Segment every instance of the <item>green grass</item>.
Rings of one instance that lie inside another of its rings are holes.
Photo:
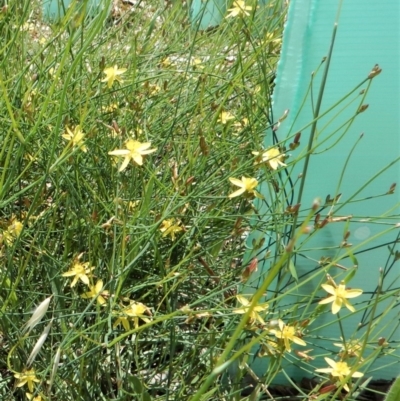
[[[41,17],[38,3],[22,1],[2,9],[0,25],[3,38],[0,54],[0,119],[2,125],[0,163],[1,246],[0,291],[1,306],[0,393],[3,400],[26,400],[29,385],[22,380],[27,369],[34,369],[37,379],[32,393],[44,400],[241,400],[241,376],[256,375],[247,364],[252,345],[261,346],[270,364],[256,391],[265,392],[289,352],[278,328],[277,318],[284,318],[299,351],[302,339],[309,341],[307,324],[325,312],[327,307],[314,305],[316,292],[303,300],[303,322],[297,321],[298,309],[280,311],[281,295],[270,300],[269,311],[242,307],[235,297],[249,274],[246,237],[253,226],[265,230],[265,221],[250,196],[227,197],[236,190],[229,178],[253,177],[272,186],[281,181],[280,168],[273,170],[268,162],[260,170],[252,151],[262,151],[266,128],[276,122],[271,113],[271,96],[286,9],[279,0],[274,3],[261,29],[253,15],[223,20],[218,28],[201,32],[190,26],[187,6],[180,3],[138,2],[131,12],[112,17],[104,11],[90,20],[70,10],[63,20],[49,25]],[[139,141],[155,151],[144,156],[142,166],[131,160],[125,170],[119,171],[123,158],[108,154],[117,149],[124,149],[127,139]],[[268,213],[276,217],[274,225],[281,233],[287,223],[295,226],[292,237],[296,241],[314,216],[316,206],[297,224],[292,222],[296,213],[284,213],[280,203]],[[289,252],[282,252],[251,303],[256,305],[281,268],[287,266],[290,279],[296,274]],[[115,66],[126,71],[109,87],[105,81],[104,69]],[[62,276],[75,267],[86,269],[86,275],[72,287],[73,276]],[[62,136],[82,130],[82,142],[74,143]],[[37,306],[47,300],[34,314],[38,324],[24,326]],[[349,365],[368,365],[357,356]],[[323,284],[327,269],[316,273]],[[229,375],[236,362],[243,368]],[[381,355],[383,345],[367,361]]]

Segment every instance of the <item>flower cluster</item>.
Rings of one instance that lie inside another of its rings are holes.
[[[131,160],[135,165],[142,166],[144,157],[144,156],[152,153],[156,151],[156,148],[150,149],[152,143],[148,142],[143,142],[133,139],[129,139],[125,141],[123,149],[116,149],[107,153],[111,156],[123,157],[123,161],[119,168],[120,172],[124,171],[130,162]],[[82,129],[81,125],[77,125],[73,128],[65,126],[65,133],[62,134],[62,138],[68,141],[68,147],[81,150],[83,152],[87,153],[88,149],[85,143],[85,134]],[[125,73],[128,69],[124,68],[120,68],[116,65],[114,66],[105,68],[103,72],[106,76],[100,81],[107,84],[108,88],[111,88],[115,82],[123,82],[121,75]],[[111,105],[103,107],[102,111],[106,113],[112,113],[119,107],[114,102]],[[117,132],[117,128],[111,127],[113,133]]]
[[[267,167],[272,170],[276,170],[280,167],[286,167],[286,164],[284,163],[285,155],[278,148],[274,147],[261,152],[252,151],[252,154],[256,156],[255,166],[263,165]],[[236,178],[230,177],[229,180],[232,184],[240,188],[240,189],[228,195],[229,198],[233,198],[242,195],[246,197],[251,199],[257,197],[263,199],[263,196],[254,189],[259,185],[257,179],[252,177],[245,177],[243,176],[240,180]]]
[[[243,295],[237,295],[236,299],[241,306],[232,310],[237,314],[248,314],[247,328],[251,330],[261,330],[265,335],[260,334],[260,347],[259,356],[263,356],[276,357],[286,352],[292,352],[293,344],[304,347],[308,344],[302,339],[304,335],[303,330],[307,326],[308,322],[287,324],[282,319],[266,321],[264,317],[260,313],[268,310],[268,303],[258,304],[252,305],[251,299]],[[356,367],[350,367],[346,359],[356,357],[362,361],[362,345],[356,340],[347,341],[342,343],[335,343],[333,344],[342,348],[338,356],[341,360],[337,361],[327,357],[324,358],[329,367],[314,370],[319,373],[326,373],[330,375],[330,380],[335,384],[334,388],[340,386],[349,393],[351,386],[351,378],[359,378],[363,376],[363,373],[356,371]],[[307,353],[313,350],[295,350],[295,354],[303,360],[308,361],[316,359]],[[336,298],[331,300],[334,303]],[[362,290],[353,290],[359,292]],[[342,292],[340,294],[344,296]]]
[[[94,284],[92,271],[94,270],[94,266],[90,266],[88,262],[83,263],[79,260],[83,257],[83,252],[74,259],[70,270],[62,274],[63,277],[73,277],[70,287],[73,288],[80,281],[90,289],[82,294],[81,293],[81,298],[86,299],[96,299],[99,306],[105,306],[110,295],[109,291],[105,290],[103,280],[100,279]],[[113,314],[117,319],[112,327],[116,327],[121,324],[128,332],[130,329],[130,322],[132,321],[135,328],[139,328],[139,319],[140,319],[147,323],[151,321],[151,313],[149,308],[142,303],[129,300],[130,304],[127,306],[122,306],[121,310],[113,313]]]
[[[336,362],[332,359],[327,357],[324,358],[329,366],[328,368],[324,368],[316,369],[317,372],[330,374],[332,381],[343,387],[346,391],[350,391],[349,383],[351,378],[359,378],[363,376],[363,373],[355,371],[355,369],[350,367],[345,360],[356,356],[362,362],[362,345],[356,340],[345,341],[342,339],[343,343],[334,343],[335,346],[342,347],[339,356],[340,360]],[[348,299],[357,297],[361,295],[363,291],[360,289],[347,289],[343,280],[338,286],[333,279],[328,274],[328,284],[322,284],[323,289],[330,294],[330,296],[320,301],[319,304],[325,304],[332,303],[331,310],[332,314],[337,314],[343,306],[344,306],[352,312],[355,312],[355,308],[349,303]]]
[[[109,296],[109,292],[103,289],[104,285],[102,280],[98,280],[94,285],[92,272],[95,268],[94,266],[90,266],[89,262],[81,263],[80,260],[83,256],[83,252],[74,259],[72,266],[70,270],[62,274],[63,277],[73,277],[70,287],[72,288],[80,281],[87,286],[88,286],[89,290],[81,295],[82,298],[87,299],[96,298],[98,305],[106,305],[106,300]]]
[[[263,312],[265,313],[269,307],[269,303],[256,304],[251,308],[252,300],[243,295],[236,295],[236,299],[239,303],[241,307],[233,309],[233,313],[240,314],[244,314],[249,313],[247,324],[247,327],[251,330],[261,330],[267,334],[261,342],[261,355],[274,355],[292,351],[291,342],[302,346],[306,345],[305,341],[301,339],[302,334],[295,325],[286,324],[280,319],[277,321],[265,321],[264,317],[259,313]]]

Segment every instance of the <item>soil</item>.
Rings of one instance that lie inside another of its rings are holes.
[[[375,380],[371,380],[368,384],[366,389],[361,391],[361,393],[354,399],[361,401],[383,401],[395,379],[391,380],[379,379]],[[265,395],[262,399],[272,401],[271,396],[278,398],[283,401],[300,401],[304,398],[295,387],[287,385],[275,385],[267,387],[270,395]],[[306,392],[308,392],[320,384],[315,379],[303,378],[297,385]],[[254,385],[250,385],[242,391],[242,396],[246,396],[251,394],[254,388]],[[346,394],[344,391],[343,396]]]

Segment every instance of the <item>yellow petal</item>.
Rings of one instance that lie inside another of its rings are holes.
[[[332,372],[332,368],[320,368],[315,370],[316,372],[325,373],[330,373]]]
[[[129,150],[125,149],[119,149],[112,151],[108,152],[109,155],[116,156],[125,156],[130,154],[131,152]]]
[[[122,319],[122,324],[125,330],[128,331],[130,330],[130,325],[128,319]]]
[[[305,341],[298,337],[294,336],[293,335],[292,341],[297,344],[300,345],[305,346],[307,345]]]
[[[142,158],[141,154],[137,153],[132,155],[133,160],[139,165],[141,166],[143,163],[143,156]]]
[[[330,294],[335,295],[336,291],[336,289],[332,286],[328,284],[322,284],[321,286],[324,290]]]
[[[345,299],[343,301],[344,304],[347,308],[348,309],[352,312],[355,312],[355,308]]]
[[[230,176],[229,181],[236,186],[240,187],[244,187],[244,183],[240,180],[236,178],[231,177]]]
[[[63,277],[68,277],[76,275],[76,272],[73,270],[69,270],[71,271],[68,271],[62,274]]]
[[[251,303],[250,302],[248,299],[241,295],[237,295],[236,298],[243,306],[247,306]]]
[[[125,170],[129,163],[130,159],[129,157],[125,157],[125,158],[118,171],[121,172]]]
[[[103,287],[103,282],[102,280],[98,280],[94,288],[96,294],[98,294],[102,291]]]
[[[352,289],[350,290],[346,290],[346,296],[344,297],[349,298],[353,298],[358,296],[362,294],[363,292],[362,290],[356,289]]]
[[[332,302],[336,299],[335,298],[334,296],[330,296],[330,297],[323,299],[320,301],[319,300],[319,304],[327,304]]]
[[[333,314],[337,314],[340,310],[342,306],[342,300],[339,298],[337,298],[332,304],[332,312]]]
[[[234,308],[233,313],[242,314],[246,313],[248,309],[246,308],[238,308],[240,309],[235,309]]]
[[[335,368],[337,363],[333,360],[331,358],[325,357],[324,358],[325,360],[328,364],[329,365],[333,368]]]
[[[242,195],[245,191],[246,193],[246,189],[244,188],[242,188],[228,195],[229,199],[230,198],[236,197]]]

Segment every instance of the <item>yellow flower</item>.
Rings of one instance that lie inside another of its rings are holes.
[[[112,113],[117,110],[118,110],[119,107],[117,103],[112,103],[106,106],[102,106],[101,108],[101,111],[104,113]]]
[[[139,318],[147,323],[152,319],[148,317],[152,315],[151,314],[150,310],[143,304],[139,302],[131,301],[130,305],[124,308],[122,312],[118,314],[118,318],[112,327],[116,327],[120,324],[122,324],[125,330],[128,331],[130,330],[130,321],[133,320],[135,329],[139,327]]]
[[[269,339],[262,341],[258,356],[262,357],[267,356],[276,356],[276,355],[281,353],[278,347],[278,343]]]
[[[363,376],[363,373],[359,372],[355,372],[351,373],[351,369],[346,362],[341,361],[337,362],[329,358],[325,357],[325,361],[330,365],[330,368],[326,368],[316,369],[316,372],[327,373],[331,374],[332,378],[337,378],[338,380],[346,391],[349,391],[349,388],[346,382],[347,378],[351,377],[358,378]]]
[[[290,352],[291,350],[291,346],[290,342],[293,342],[299,345],[306,346],[306,345],[305,341],[295,335],[296,333],[295,327],[287,325],[281,320],[279,318],[278,322],[279,330],[277,329],[273,329],[269,331],[274,334],[279,339],[283,340],[286,350]]]
[[[244,118],[240,121],[239,122],[235,122],[233,125],[234,127],[242,129],[243,128],[247,126],[248,126],[249,122],[248,118],[244,117],[246,118]]]
[[[118,69],[117,65],[114,65],[116,66],[105,68],[103,72],[106,74],[106,77],[100,81],[103,82],[107,82],[107,85],[110,89],[115,81],[122,83],[123,81],[119,76],[126,72],[127,70],[126,68]]]
[[[109,296],[109,292],[103,290],[103,282],[104,281],[100,280],[94,285],[89,285],[89,289],[91,290],[81,295],[81,297],[85,299],[96,298],[99,305],[104,305],[106,302],[105,296],[106,298]]]
[[[219,117],[218,122],[220,122],[225,125],[230,120],[234,119],[235,117],[229,112],[222,111]]]
[[[257,313],[266,310],[270,306],[266,303],[262,303],[262,304],[257,305],[251,310],[250,315],[250,323],[254,321],[258,321],[260,323],[264,325],[265,323],[261,316]],[[249,309],[249,307],[251,303],[252,302],[245,297],[241,295],[237,295],[236,298],[243,307],[242,308],[234,309],[233,312],[239,314],[245,314]]]
[[[164,67],[168,67],[172,65],[172,62],[170,58],[168,57],[164,58],[161,62],[161,66]]]
[[[227,18],[231,17],[235,17],[239,15],[244,15],[249,16],[250,14],[251,13],[247,12],[252,10],[252,6],[246,6],[244,0],[235,0],[233,3],[233,8],[232,8],[227,11],[231,12],[225,17]]]
[[[34,391],[34,383],[36,382],[37,383],[41,381],[36,377],[34,369],[30,369],[22,372],[23,373],[18,373],[14,374],[14,377],[18,380],[16,385],[17,387],[21,387],[27,384],[28,388],[31,393]]]
[[[66,129],[67,132],[62,135],[63,138],[67,140],[71,143],[73,147],[77,147],[81,150],[86,153],[87,152],[87,148],[84,143],[84,134],[82,130],[81,129],[80,125],[77,125],[72,132],[67,126]]]
[[[156,148],[152,149],[147,149],[151,146],[151,142],[142,143],[133,139],[129,139],[129,140],[125,142],[126,149],[119,149],[112,151],[108,152],[109,155],[116,156],[121,156],[125,158],[119,169],[120,172],[126,169],[131,159],[132,159],[134,163],[141,166],[143,163],[143,156],[154,152],[157,150]]]
[[[14,219],[7,229],[10,234],[15,237],[19,237],[22,231],[23,225],[24,224],[16,219]]]
[[[239,196],[246,193],[246,195],[255,196],[260,197],[261,195],[253,188],[257,188],[258,182],[255,178],[252,178],[242,177],[241,180],[234,178],[229,178],[230,182],[234,185],[239,187],[240,189],[228,195],[229,198],[231,198]]]
[[[13,245],[14,240],[18,238],[20,235],[22,231],[23,227],[23,223],[18,220],[14,217],[11,220],[10,225],[6,228],[8,229],[2,232],[0,243],[4,242],[9,246]]]
[[[89,262],[83,263],[78,262],[80,261],[76,261],[70,270],[62,274],[63,277],[69,277],[74,276],[73,280],[71,284],[71,288],[75,286],[79,279],[80,280],[84,283],[84,284],[89,285],[89,277],[91,277],[91,271],[93,271],[95,267],[94,266],[90,267],[89,266]]]
[[[192,67],[197,68],[204,69],[204,66],[202,64],[202,60],[198,58],[192,58],[190,62],[191,66],[194,66]]]
[[[161,91],[161,87],[159,85],[155,84],[150,84],[147,82],[146,81],[147,85],[143,85],[145,86],[145,89],[147,89],[150,96],[154,95],[160,92]]]
[[[26,398],[27,396],[28,400],[33,401],[44,401],[44,398],[42,398],[42,394],[38,394],[35,398],[33,395],[34,394],[26,393]]]
[[[326,304],[332,302],[332,313],[334,314],[338,313],[343,305],[347,307],[351,312],[355,312],[355,308],[347,301],[347,298],[353,298],[361,295],[363,291],[359,289],[352,289],[346,290],[345,285],[343,281],[337,286],[335,282],[332,280],[333,285],[327,284],[322,284],[322,288],[330,294],[333,295],[329,297],[320,301],[319,304]]]
[[[267,164],[271,169],[276,170],[281,166],[285,167],[287,165],[283,162],[285,155],[281,153],[279,149],[275,147],[276,148],[271,148],[267,150],[266,150],[260,154],[260,152],[253,151],[252,154],[258,157],[255,164]]]
[[[364,360],[361,358],[362,344],[357,340],[351,340],[346,343],[334,343],[334,345],[341,348],[339,355],[341,359],[345,359],[351,357],[360,357],[360,361]]]
[[[176,237],[176,236],[179,232],[183,231],[183,228],[179,225],[173,217],[172,219],[168,219],[163,221],[160,230],[162,232],[162,236],[164,237],[168,235],[172,236],[171,237],[171,240],[174,241]]]

